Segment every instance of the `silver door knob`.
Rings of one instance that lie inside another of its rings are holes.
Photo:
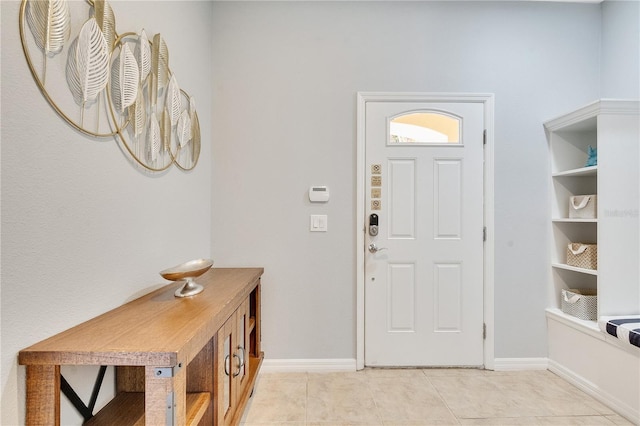
[[[375,243],[371,243],[370,245],[369,243],[368,249],[370,252],[371,253],[376,253],[379,251],[385,250],[388,248],[381,247],[377,247]]]

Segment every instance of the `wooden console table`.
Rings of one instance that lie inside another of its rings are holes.
[[[238,424],[253,387],[264,356],[261,350],[261,315],[260,300],[262,268],[213,268],[196,280],[205,290],[194,297],[176,298],[173,293],[180,284],[173,283],[23,350],[19,354],[19,363],[26,366],[26,425],[60,425],[60,365],[87,365],[116,366],[116,395],[105,407],[85,422],[91,425],[215,425]]]

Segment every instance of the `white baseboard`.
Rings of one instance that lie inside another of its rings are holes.
[[[265,359],[262,364],[261,371],[267,373],[290,372],[325,372],[356,371],[356,359]],[[548,368],[548,358],[499,358],[494,360],[494,370],[499,371],[543,370]]]
[[[572,384],[584,392],[606,405],[619,414],[635,424],[640,424],[640,412],[629,406],[623,402],[606,392],[595,384],[576,374],[572,371],[552,360],[549,360],[549,370],[568,382]]]
[[[329,372],[342,372],[347,371],[351,372],[356,371],[356,359],[265,359],[263,363],[260,371],[266,373],[295,372],[312,372],[316,373]]]
[[[511,371],[534,370],[548,370],[549,362],[548,358],[496,358],[494,361],[494,371]]]

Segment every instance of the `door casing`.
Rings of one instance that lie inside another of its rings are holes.
[[[486,337],[484,341],[484,368],[494,370],[494,202],[494,161],[493,148],[494,126],[494,94],[397,92],[357,92],[357,156],[356,179],[357,183],[356,230],[356,248],[357,258],[356,281],[356,367],[359,371],[364,368],[365,324],[365,301],[364,297],[365,285],[365,185],[365,114],[367,102],[470,102],[483,104],[486,135],[486,142],[484,152],[484,225],[486,229],[486,240],[484,246],[484,268],[483,287],[484,321],[486,328]]]

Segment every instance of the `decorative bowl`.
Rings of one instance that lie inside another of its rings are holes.
[[[193,296],[203,291],[204,287],[193,280],[203,274],[212,267],[214,261],[210,259],[195,259],[161,271],[160,275],[164,278],[171,281],[185,281],[185,284],[174,293],[175,297],[186,297]]]

